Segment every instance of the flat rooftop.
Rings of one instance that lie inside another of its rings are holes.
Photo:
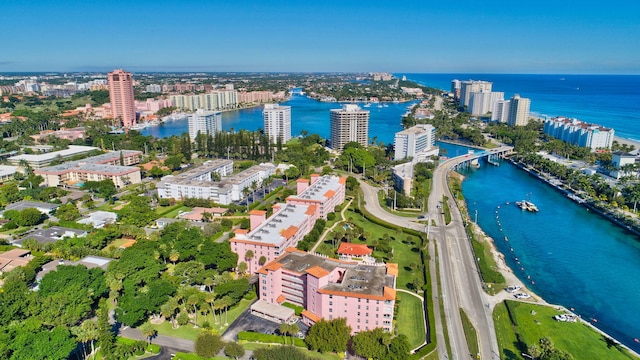
[[[139,171],[139,168],[132,166],[125,166],[94,163],[90,163],[82,161],[75,161],[42,168],[35,170],[38,174],[44,173],[53,174],[59,174],[71,171],[79,171],[91,173],[110,175],[122,175],[134,172]]]
[[[298,196],[294,195],[290,198],[296,198],[308,200],[315,200],[320,201],[326,197],[327,193],[331,190],[337,192],[341,185],[339,177],[327,175],[326,175],[319,178]]]
[[[316,274],[325,270],[327,274],[338,268],[345,270],[341,282],[330,282],[321,290],[328,291],[345,292],[354,294],[384,296],[384,287],[395,289],[395,280],[393,275],[387,275],[387,267],[383,265],[365,265],[353,262],[338,261],[330,258],[326,258],[303,252],[297,251],[287,251],[284,255],[274,261],[281,264],[283,268],[291,272],[302,274],[309,273]]]
[[[235,236],[237,240],[247,240],[255,242],[260,242],[268,244],[279,245],[285,240],[283,233],[287,231],[292,231],[297,232],[299,226],[305,219],[309,210],[310,206],[305,205],[279,204],[281,208],[252,231],[245,235],[241,234]]]
[[[196,168],[188,170],[180,174],[163,178],[163,182],[165,178],[171,182],[186,181],[194,179],[199,177],[205,174],[227,166],[233,166],[233,161],[224,159],[214,159],[206,162],[200,166]]]
[[[53,243],[66,237],[70,237],[71,238],[75,236],[79,237],[85,235],[88,231],[82,230],[62,227],[56,226],[49,227],[51,228],[37,230],[29,235],[23,239],[12,242],[16,244],[21,244],[28,239],[34,239],[42,244]]]
[[[55,209],[59,207],[59,204],[53,204],[41,202],[29,201],[18,201],[18,202],[10,204],[6,206],[5,210],[17,210],[19,211],[30,208],[36,208],[47,209],[50,211]]]
[[[68,149],[52,152],[41,154],[26,154],[18,155],[8,158],[9,161],[16,161],[25,160],[28,162],[43,162],[52,161],[59,156],[63,158],[67,158],[72,156],[89,152],[95,150],[99,150],[98,147],[83,146],[73,145],[69,145]]]

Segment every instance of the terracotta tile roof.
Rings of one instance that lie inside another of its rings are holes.
[[[336,193],[334,190],[329,190],[323,195],[327,198],[329,198],[333,197]]]
[[[279,269],[283,266],[282,264],[276,261],[273,261],[264,266],[264,269],[272,271],[275,271]]]
[[[330,274],[330,272],[318,266],[314,266],[310,268],[305,270],[305,272],[317,278],[321,278]]]
[[[266,215],[267,212],[262,210],[253,210],[248,213],[251,215]]]
[[[288,239],[292,237],[297,233],[298,229],[298,227],[291,225],[293,226],[289,226],[287,229],[283,229],[281,232],[281,235],[287,239]]]
[[[305,213],[306,215],[310,215],[314,214],[317,210],[317,205],[310,205]]]
[[[308,184],[309,180],[307,179],[299,179],[295,182],[301,183],[303,182]]]
[[[346,242],[342,242],[339,247],[337,251],[338,254],[342,254],[354,256],[360,256],[369,255],[374,251],[365,244],[355,244]]]
[[[321,319],[318,315],[315,314],[310,311],[306,310],[305,310],[301,312],[301,315],[311,320],[315,323],[315,322],[319,322]]]
[[[286,297],[282,295],[280,295],[276,300],[277,303],[279,304],[283,303],[286,299]]]
[[[342,184],[346,184],[346,179],[348,178],[344,177],[342,177],[339,179],[339,183]]]

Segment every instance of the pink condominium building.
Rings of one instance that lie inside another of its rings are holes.
[[[130,127],[136,124],[136,115],[134,95],[132,74],[121,69],[117,69],[108,73],[108,81],[110,100],[113,118],[119,120],[122,125],[126,128]]]
[[[234,237],[229,241],[233,251],[238,254],[238,264],[246,262],[250,273],[256,272],[262,265],[273,260],[283,253],[289,247],[295,247],[302,238],[311,231],[318,215],[317,205],[276,204],[273,215],[266,220],[266,211],[254,210],[250,212],[251,231],[237,230]]]
[[[346,318],[348,324],[352,329],[352,334],[381,327],[388,332],[392,331],[396,290],[396,280],[398,273],[397,264],[380,264],[370,265],[362,263],[332,259],[307,253],[291,248],[282,255],[259,270],[259,294],[260,300],[251,307],[252,313],[275,321],[287,321],[294,315],[280,304],[287,302],[304,307],[302,314],[302,322],[311,325],[322,319]]]
[[[316,204],[319,208],[319,217],[327,220],[327,214],[334,211],[335,207],[341,204],[345,200],[346,182],[346,177],[328,176],[330,175],[321,176],[317,174],[311,174],[311,185],[309,185],[309,180],[303,179],[299,179],[297,183],[297,195],[293,196],[289,196],[286,200],[287,204]]]

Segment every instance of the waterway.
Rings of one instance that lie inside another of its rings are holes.
[[[640,337],[640,300],[640,239],[603,218],[570,200],[544,183],[506,162],[497,167],[482,161],[480,169],[471,169],[462,173],[466,176],[462,189],[472,218],[477,214],[478,223],[485,232],[493,238],[497,247],[517,276],[535,292],[549,302],[573,308],[576,313],[613,337],[636,351],[640,351],[640,344],[634,340]],[[528,198],[538,206],[540,213],[531,213],[520,210],[514,202]],[[466,150],[447,145],[449,155]]]
[[[321,102],[299,95],[293,95],[289,100],[279,104],[291,106],[292,136],[297,136],[304,130],[311,134],[318,134],[327,140],[330,136],[330,124],[329,119],[330,109],[338,109],[342,107],[342,103]],[[376,104],[372,104],[366,109],[364,103],[359,103],[360,107],[370,111],[369,128],[369,138],[373,141],[388,144],[393,143],[395,133],[402,130],[401,121],[402,117],[411,103],[385,103],[380,107]],[[222,130],[227,131],[244,129],[253,131],[263,128],[262,106],[226,112],[222,112]],[[158,126],[146,128],[141,131],[142,134],[162,138],[181,134],[188,131],[188,120],[184,119],[164,123]]]

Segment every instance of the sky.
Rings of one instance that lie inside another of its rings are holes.
[[[640,74],[640,2],[636,0],[599,1],[591,0],[481,1],[405,0],[365,1],[335,0],[312,1],[256,0],[225,1],[211,0],[0,0],[0,22],[4,41],[0,47],[0,72],[31,71],[104,71],[121,68],[131,71],[309,72],[362,72],[469,73]]]

